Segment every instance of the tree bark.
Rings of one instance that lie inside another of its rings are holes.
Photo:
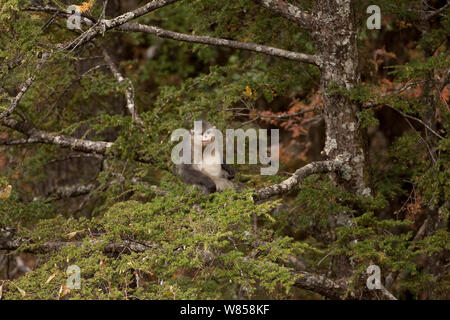
[[[364,130],[360,127],[358,119],[360,109],[360,105],[342,91],[354,88],[360,81],[358,66],[358,53],[355,22],[353,8],[351,0],[318,0],[316,3],[312,34],[316,44],[321,66],[321,87],[324,106],[324,117],[326,125],[326,140],[324,152],[329,159],[334,159],[339,155],[344,156],[347,162],[343,165],[340,175],[332,174],[332,178],[350,191],[365,195],[370,195],[369,180],[367,167],[368,161]]]

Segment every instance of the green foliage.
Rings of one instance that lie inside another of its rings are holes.
[[[404,65],[393,67],[391,73],[397,77],[399,81],[410,81],[411,79],[422,78],[426,77],[428,73],[434,70],[438,69],[448,69],[450,66],[450,62],[448,53],[443,52],[436,56],[428,57],[423,61],[422,59],[418,60],[414,60]]]
[[[0,227],[9,227],[13,226],[20,229],[21,227],[32,228],[39,220],[53,217],[55,214],[52,205],[41,201],[34,201],[30,203],[24,203],[18,196],[17,192],[13,189],[11,196],[7,199],[0,199]]]
[[[3,282],[3,299],[142,299],[305,298],[294,287],[295,277],[291,257],[299,258],[313,271],[351,280],[355,288],[369,265],[380,265],[384,277],[391,274],[400,276],[392,292],[400,297],[410,295],[419,299],[426,291],[432,298],[444,298],[450,282],[445,271],[436,272],[427,263],[437,261],[449,248],[448,230],[450,182],[449,149],[450,111],[439,95],[434,93],[438,138],[411,119],[413,129],[395,138],[371,166],[373,197],[363,197],[350,193],[321,175],[311,176],[283,199],[257,204],[251,200],[251,190],[282,181],[286,176],[262,177],[252,173],[250,166],[239,166],[237,180],[246,186],[243,193],[227,192],[204,196],[181,183],[170,160],[170,135],[177,127],[191,128],[194,119],[205,118],[221,129],[241,126],[232,109],[244,106],[256,110],[261,100],[270,105],[278,96],[306,100],[320,89],[318,68],[255,53],[162,39],[146,34],[109,31],[89,44],[67,53],[56,50],[54,44],[73,40],[77,35],[65,28],[63,18],[43,28],[50,15],[20,11],[29,1],[3,0],[0,9],[0,86],[14,92],[31,75],[37,76],[11,117],[20,120],[28,120],[39,129],[91,140],[115,141],[98,175],[94,173],[89,181],[99,185],[85,200],[89,209],[75,219],[63,201],[33,199],[35,190],[46,183],[46,165],[73,152],[55,146],[33,145],[9,147],[1,150],[11,162],[0,178],[0,189],[11,183],[13,192],[8,199],[0,199],[0,227],[15,227],[19,236],[27,240],[17,252],[40,249],[48,243],[69,242],[65,246],[40,254],[36,268],[17,280]],[[230,1],[204,0],[180,2],[139,18],[138,22],[189,34],[205,35],[256,43],[312,54],[316,52],[311,36],[293,24],[248,0]],[[348,90],[333,84],[326,92],[344,94],[361,105],[358,125],[362,129],[379,127],[374,108],[385,105],[424,122],[428,110],[428,92],[408,95],[409,89],[399,93],[395,89],[433,77],[436,81],[449,68],[448,43],[450,16],[447,9],[429,31],[415,30],[422,35],[420,41],[411,36],[415,51],[393,66],[389,65],[388,80],[371,70],[365,82]],[[372,56],[385,32],[398,31],[400,23],[417,28],[419,0],[377,1],[382,11],[385,30],[375,33],[359,27],[358,34],[362,56]],[[125,107],[125,84],[120,85],[105,66],[100,49],[104,45],[118,64],[120,72],[132,81],[137,109],[145,124],[143,130],[134,124]],[[67,267],[74,264],[81,268],[82,289],[69,291],[65,288]],[[426,218],[439,227],[417,240],[413,239]],[[113,252],[107,246],[115,243],[144,246],[145,251],[123,249]],[[359,1],[356,12],[363,26],[366,18],[365,9],[372,1]],[[42,52],[54,53],[40,72],[34,72]],[[351,262],[354,274],[341,274],[342,260]],[[3,90],[0,94],[0,112],[10,104]],[[133,160],[138,156],[154,158],[153,164],[143,164]],[[158,53],[150,59],[141,56],[152,46]],[[24,137],[6,128],[3,134],[12,139]],[[98,18],[102,4],[96,3],[90,14]],[[288,1],[310,8],[312,1]],[[444,269],[449,266],[441,261],[438,267]]]
[[[287,263],[289,255],[296,255],[303,251],[302,246],[293,242],[291,238],[277,236],[268,229],[256,233],[252,231],[252,215],[256,215],[264,221],[270,218],[271,203],[253,204],[250,193],[237,194],[229,191],[204,197],[197,192],[182,195],[169,194],[144,204],[135,201],[119,202],[107,211],[104,216],[90,220],[84,219],[66,219],[60,216],[53,219],[41,220],[34,231],[20,234],[34,243],[31,248],[38,247],[44,243],[70,240],[73,244],[47,254],[44,262],[40,263],[37,270],[16,281],[14,286],[6,283],[5,299],[22,298],[17,286],[26,292],[25,298],[43,299],[58,298],[61,285],[65,284],[65,271],[68,265],[75,264],[81,268],[82,290],[73,290],[68,294],[70,298],[81,299],[167,299],[232,298],[236,289],[245,297],[285,297],[296,278],[291,276],[292,269],[279,263]],[[105,252],[106,243],[118,243],[125,241],[145,245],[146,251],[129,253],[127,248],[113,254]],[[136,272],[141,278],[140,286],[136,287]],[[56,275],[54,279],[45,283],[52,274]],[[25,244],[19,251],[29,248]]]

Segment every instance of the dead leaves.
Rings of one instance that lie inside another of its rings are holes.
[[[88,2],[84,2],[79,6],[77,7],[79,8],[81,12],[85,12],[91,9],[92,5],[93,7],[94,0],[89,0]]]

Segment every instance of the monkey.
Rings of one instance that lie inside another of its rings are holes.
[[[235,174],[233,169],[223,162],[221,155],[221,153],[215,150],[212,152],[205,152],[204,154],[202,163],[200,168],[201,172],[205,174],[211,178],[215,182],[217,191],[222,191],[227,188],[234,188],[234,184],[228,179],[233,179]],[[215,138],[215,127],[207,123],[210,127],[205,130],[202,136],[202,142],[204,146],[207,146],[214,142]]]
[[[202,125],[202,132],[195,132],[195,130],[191,130],[190,138],[191,140],[191,150],[195,150],[196,144],[202,150],[203,159],[197,164],[188,164],[182,163],[178,165],[177,170],[179,175],[185,183],[197,186],[202,190],[204,194],[209,194],[229,188],[235,189],[233,182],[229,181],[235,177],[235,171],[229,166],[222,161],[220,153],[215,151],[211,152],[203,152],[209,146],[215,141],[214,133],[215,127],[205,120],[200,120]],[[195,135],[200,135],[197,139],[195,139]],[[191,160],[193,160],[193,155],[191,155]]]

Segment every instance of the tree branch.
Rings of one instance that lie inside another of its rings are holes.
[[[114,28],[117,30],[125,32],[142,32],[154,35],[163,38],[193,43],[197,43],[231,48],[257,52],[269,55],[307,63],[319,66],[319,60],[317,56],[277,48],[249,42],[244,42],[206,36],[199,36],[180,33],[160,28],[159,27],[127,22]],[[40,11],[38,7],[29,7],[22,10],[49,12],[55,12],[58,8],[46,7],[42,7]],[[83,43],[87,41],[82,34],[78,39],[82,40]],[[65,49],[72,49],[71,45]],[[63,15],[66,13],[62,12],[60,13]],[[76,38],[73,42],[77,42]],[[82,43],[78,43],[77,46]]]
[[[94,190],[98,187],[98,184],[94,183],[90,183],[92,184],[82,185],[73,185],[58,187],[53,190],[46,195],[50,196],[54,199],[61,199],[66,198],[75,197],[88,194]]]
[[[281,194],[286,193],[291,190],[297,185],[302,182],[305,178],[313,174],[319,173],[332,172],[339,170],[343,164],[342,160],[334,159],[336,160],[331,160],[314,162],[310,163],[299,169],[290,177],[282,182],[274,185],[257,190],[254,200],[261,200],[266,199],[272,196]]]
[[[12,99],[10,105],[6,110],[1,113],[0,114],[0,119],[2,119],[8,117],[14,110],[15,109],[25,93],[29,88],[31,86],[35,79],[35,73],[36,73],[41,69],[43,65],[46,61],[48,59],[49,55],[48,53],[44,53],[34,72],[34,74],[25,81],[21,86],[19,91],[16,96]]]
[[[1,120],[0,124],[19,132],[27,136],[26,139],[13,140],[14,143],[9,143],[9,144],[28,143],[26,144],[37,143],[43,143],[57,145],[65,148],[69,148],[75,151],[100,154],[105,154],[106,152],[113,144],[112,142],[95,141],[73,138],[71,136],[48,132],[36,129],[26,122],[20,122],[14,119],[9,118]],[[6,145],[8,141],[0,141],[0,145]]]
[[[312,15],[305,12],[298,7],[282,0],[252,0],[262,6],[283,17],[298,24],[300,26],[306,29],[311,29],[311,26],[314,19]]]
[[[295,282],[294,286],[321,294],[321,295],[330,299],[340,300],[343,299],[348,289],[338,284],[334,281],[324,276],[303,271],[295,273],[300,276]]]
[[[28,246],[23,248],[24,252],[37,253],[47,253],[55,251],[67,246],[72,245],[80,247],[86,246],[86,242],[80,241],[50,241],[39,244],[30,245],[27,240],[15,237],[13,228],[0,229],[0,250],[6,250],[11,251],[19,249],[23,245]],[[292,274],[301,276],[296,281],[294,285],[303,289],[314,291],[330,299],[341,299],[345,294],[347,289],[339,285],[332,280],[320,275],[307,272],[301,271]],[[103,240],[94,239],[89,241],[89,244],[94,245],[104,244],[103,251],[107,253],[120,253],[125,251],[134,252],[143,252],[154,249],[159,246],[157,244],[148,242],[137,242],[129,240],[123,240],[119,242],[106,242]],[[200,254],[206,259],[211,254]]]
[[[103,53],[105,60],[109,67],[115,79],[121,84],[127,82],[128,85],[125,94],[126,99],[127,103],[126,106],[133,119],[141,128],[145,127],[144,123],[138,114],[135,107],[134,94],[134,88],[132,83],[130,79],[123,77],[109,55],[105,48],[103,49]]]
[[[382,285],[380,290],[382,295],[387,299],[385,300],[398,300],[393,294]]]
[[[418,118],[404,113],[393,106],[389,104],[385,103],[370,103],[366,105],[365,104],[364,108],[371,108],[378,105],[384,105],[395,111],[404,117],[404,118],[413,120],[418,122],[421,124],[432,133],[437,137],[440,139],[444,139],[444,137],[442,136],[425,123],[425,122]]]
[[[439,14],[443,11],[450,7],[450,3],[448,0],[447,3],[442,7],[434,11],[429,12],[425,15],[425,19],[428,20]]]
[[[40,143],[56,145],[65,148],[69,148],[75,151],[105,155],[108,150],[113,146],[114,142],[96,141],[75,138],[70,136],[56,133],[48,132],[34,128],[29,124],[25,122],[20,122],[14,119],[8,118],[0,120],[0,125],[2,125],[19,132],[27,136],[26,138],[11,140],[0,140],[0,145],[10,145],[29,144]],[[136,154],[133,160],[143,163],[153,163],[156,161],[151,157],[147,157],[142,154]]]
[[[311,64],[319,66],[318,56],[305,54],[272,47],[249,42],[243,42],[214,37],[190,35],[176,32],[160,28],[155,26],[151,26],[135,23],[127,23],[115,28],[118,30],[122,31],[143,32],[158,36],[158,37],[193,43],[198,43],[230,48],[239,49],[257,52],[279,57]]]
[[[97,36],[97,35],[102,34],[106,31],[117,27],[124,24],[129,21],[168,5],[176,2],[181,0],[154,0],[139,8],[129,12],[127,12],[115,18],[108,20],[101,20],[100,23],[94,26],[82,34],[74,40],[64,44],[57,45],[57,48],[64,50],[69,50],[73,49],[82,44],[91,40]]]
[[[348,282],[344,280],[339,283],[325,276],[305,271],[293,271],[292,275],[297,277],[294,286],[315,292],[329,299],[341,300],[347,297],[352,299],[356,298],[355,292],[351,291],[348,286]],[[14,228],[5,227],[7,228],[0,228],[0,250],[14,251],[20,248],[25,252],[34,253],[46,253],[53,252],[69,245],[80,247],[86,246],[86,241],[49,241],[38,244],[29,243],[29,240],[17,237]],[[156,242],[138,242],[131,240],[122,240],[119,242],[108,242],[104,240],[95,239],[91,239],[88,245],[103,245],[102,251],[106,253],[143,252],[160,247]],[[387,299],[392,300],[397,300],[384,286],[381,290],[382,295]],[[199,253],[204,259],[212,261],[211,252],[207,251],[203,251]],[[369,291],[362,291],[360,297],[368,298],[372,297],[373,292]]]

